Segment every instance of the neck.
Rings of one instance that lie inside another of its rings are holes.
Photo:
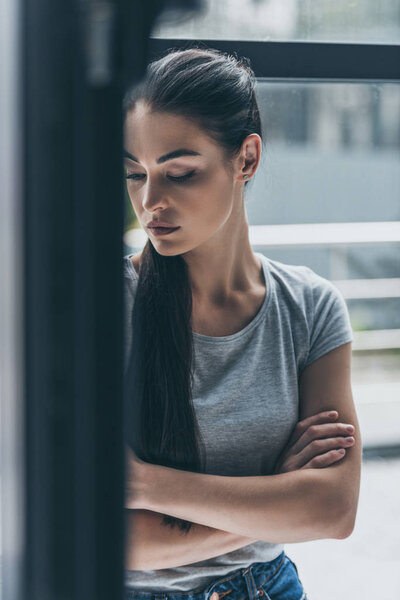
[[[243,206],[242,214],[235,217],[233,214],[212,239],[192,250],[182,255],[188,266],[193,297],[201,304],[223,305],[234,295],[239,292],[244,293],[253,290],[256,285],[264,285],[263,280],[262,268],[259,260],[252,250],[249,239],[249,229],[245,210]]]

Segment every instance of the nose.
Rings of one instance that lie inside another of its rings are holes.
[[[164,210],[169,204],[168,199],[165,194],[161,187],[157,186],[154,182],[151,182],[146,185],[142,200],[142,205],[143,209],[150,213],[154,213],[158,209]]]

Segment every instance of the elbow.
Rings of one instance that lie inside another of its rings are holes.
[[[354,530],[356,519],[357,507],[353,502],[349,501],[347,502],[342,499],[337,499],[336,508],[332,511],[330,523],[331,525],[330,529],[331,537],[334,539],[344,539],[350,537]]]
[[[344,494],[343,489],[339,490],[336,486],[333,490],[331,486],[325,489],[326,494],[324,500],[324,505],[323,516],[325,532],[325,537],[335,539],[344,539],[350,537],[354,530],[356,521],[357,507],[358,502],[356,497],[352,494]]]
[[[335,538],[336,539],[344,539],[350,537],[351,533],[352,534],[354,527],[354,526],[349,528],[341,530],[341,532],[336,535]]]
[[[339,522],[337,526],[336,532],[335,539],[344,539],[350,537],[354,530],[356,518],[356,514],[354,510],[348,510],[343,513],[342,518]]]

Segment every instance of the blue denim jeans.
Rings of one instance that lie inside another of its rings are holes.
[[[245,568],[235,570],[213,581],[203,589],[196,589],[183,592],[159,592],[126,590],[125,595],[125,600],[209,600],[214,592],[218,593],[220,600],[307,600],[307,596],[301,583],[295,563],[283,551],[278,557],[269,562],[256,562]]]

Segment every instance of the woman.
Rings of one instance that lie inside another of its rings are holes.
[[[254,89],[255,78],[248,61],[208,48],[171,51],[149,65],[146,79],[125,97],[125,169],[128,193],[136,214],[149,239],[139,255],[125,256],[127,345],[126,391],[127,485],[126,598],[138,600],[152,596],[178,600],[264,598],[294,600],[307,598],[294,563],[285,553],[283,543],[349,536],[354,526],[360,482],[361,443],[350,383],[351,343],[353,336],[345,303],[335,286],[305,266],[286,265],[251,250],[243,191],[256,172],[260,161],[263,135]]]

